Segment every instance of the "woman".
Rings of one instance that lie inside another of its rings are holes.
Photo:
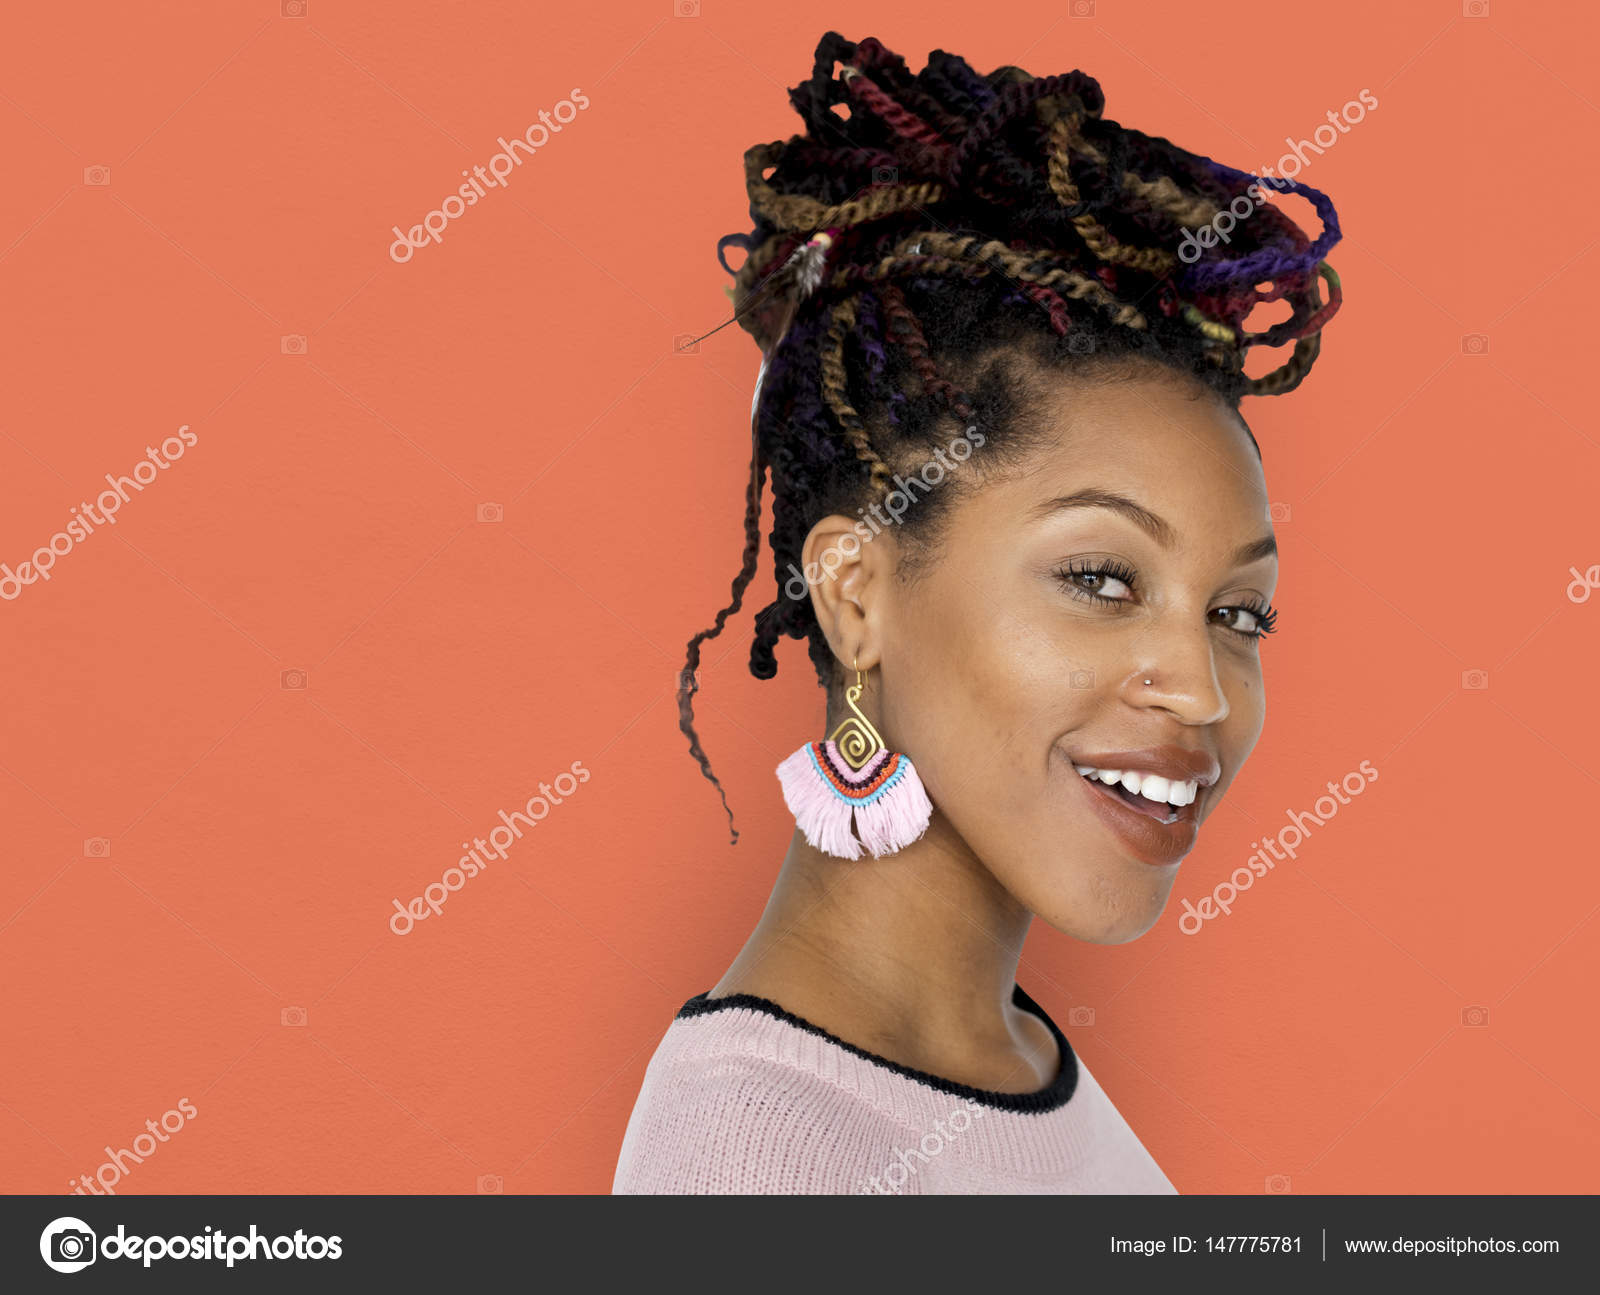
[[[1136,939],[1161,915],[1179,866],[1259,738],[1265,711],[1259,643],[1274,628],[1277,563],[1259,450],[1238,409],[1242,396],[1285,393],[1307,374],[1340,296],[1322,256],[1339,235],[1327,198],[1290,180],[1271,183],[1312,201],[1325,228],[1314,244],[1266,196],[1262,182],[1106,119],[1099,85],[1081,72],[1039,79],[1007,66],[985,76],[941,50],[916,74],[877,40],[820,42],[811,79],[790,93],[807,132],[745,155],[754,232],[723,239],[747,250],[733,287],[737,318],[761,346],[743,565],[728,606],[690,643],[679,707],[692,754],[721,793],[691,723],[700,648],[739,608],[760,556],[761,490],[771,472],[776,599],[757,615],[751,671],[771,678],[780,636],[804,639],[827,696],[826,723],[777,770],[796,830],[762,920],[720,980],[677,1013],[648,1068],[617,1165],[614,1192],[1171,1192],[1175,1190],[1048,1015],[1014,979],[1032,917],[1081,940],[1110,944]],[[1242,374],[1248,347],[1295,342],[1290,358],[1262,379]],[[1287,302],[1287,319],[1250,334],[1241,325],[1259,301]]]

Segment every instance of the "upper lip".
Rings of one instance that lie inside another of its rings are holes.
[[[1202,787],[1214,785],[1220,777],[1220,763],[1214,755],[1170,745],[1135,750],[1112,752],[1082,752],[1070,754],[1073,765],[1098,769],[1152,774],[1173,781],[1195,781]]]

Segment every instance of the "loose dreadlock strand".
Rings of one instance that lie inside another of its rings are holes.
[[[786,146],[778,143],[753,146],[746,154],[747,187],[753,212],[766,219],[778,230],[809,236],[823,228],[861,224],[904,210],[933,205],[942,195],[941,185],[930,181],[908,186],[884,186],[871,189],[845,203],[831,205],[803,195],[779,193],[761,174],[766,168],[776,166]]]
[[[1086,244],[1102,261],[1123,263],[1156,275],[1167,274],[1176,262],[1175,254],[1156,248],[1132,248],[1120,244],[1089,214],[1083,213],[1073,217],[1073,223]],[[1071,178],[1069,167],[1076,117],[1068,115],[1056,119],[1049,129],[1050,144],[1049,183],[1064,207],[1075,207],[1081,200],[1078,190]]]
[[[690,754],[695,758],[703,774],[716,788],[728,818],[732,843],[737,843],[738,835],[722,784],[712,771],[709,760],[702,748],[693,721],[693,697],[699,689],[697,673],[700,663],[701,643],[719,635],[729,617],[739,611],[745,591],[756,573],[761,541],[759,524],[765,467],[758,438],[753,433],[751,472],[747,493],[744,521],[745,543],[740,570],[732,582],[730,604],[718,612],[712,626],[696,633],[687,643],[685,668],[680,676],[677,694],[680,730],[688,737]]]
[[[1066,303],[1058,294],[1033,282],[1025,282],[1022,286],[1024,292],[1028,297],[1041,305],[1047,312],[1052,329],[1060,335],[1064,335],[1071,329],[1070,317]]]
[[[872,36],[855,43],[829,31],[818,41],[808,77],[787,92],[804,131],[747,148],[742,160],[752,228],[719,241],[718,260],[731,275],[733,318],[762,348],[765,368],[754,418],[742,564],[726,608],[689,642],[679,693],[680,726],[704,775],[723,793],[694,732],[691,712],[702,645],[740,611],[759,564],[762,490],[770,472],[772,570],[779,594],[756,614],[748,667],[756,678],[773,677],[782,638],[804,639],[819,682],[832,686],[838,666],[809,597],[792,597],[808,533],[823,516],[856,514],[885,494],[892,468],[941,439],[952,416],[966,425],[983,409],[985,445],[1028,436],[1012,356],[1073,368],[1083,351],[1110,361],[1137,355],[1203,384],[1235,410],[1244,395],[1281,395],[1302,383],[1320,352],[1322,331],[1341,306],[1340,281],[1325,257],[1340,237],[1336,210],[1326,195],[1297,181],[1253,176],[1106,118],[1101,85],[1081,70],[1041,77],[1009,64],[982,75],[958,55],[935,49],[920,72]],[[953,483],[898,523],[904,554],[936,536],[942,502],[969,486]],[[1323,226],[1315,240],[1260,191],[1305,197]],[[1186,246],[1227,209],[1235,214],[1230,237],[1185,262]],[[1258,379],[1242,372],[1249,349],[1293,345],[1287,360]],[[1257,333],[1244,328],[1256,305],[1287,301],[1290,315]],[[728,244],[746,251],[736,271],[722,257]],[[1248,194],[1252,209],[1239,218],[1235,204]]]
[[[921,145],[935,151],[944,139],[942,132],[891,98],[868,76],[848,66],[842,73],[850,96],[882,119],[898,137]]]
[[[922,327],[916,316],[910,309],[901,288],[889,283],[882,290],[885,311],[892,333],[898,332],[900,343],[921,379],[925,388],[940,395],[959,420],[966,424],[974,415],[965,394],[945,379],[932,359]]]
[[[1146,205],[1178,225],[1192,227],[1208,225],[1220,212],[1220,208],[1201,194],[1183,194],[1169,176],[1161,176],[1149,182],[1130,170],[1123,174],[1123,188]]]
[[[835,62],[845,62],[857,56],[857,45],[835,32],[829,32],[822,37],[816,49],[810,78],[789,91],[790,103],[814,135],[828,127],[827,119],[836,85],[832,74]]]
[[[1104,102],[1098,83],[1080,72],[1007,84],[999,88],[995,100],[973,123],[950,158],[950,170],[945,179],[952,185],[959,184],[965,170],[975,162],[983,149],[1005,126],[1028,110],[1036,101],[1048,96],[1077,96],[1088,115],[1098,117]]]
[[[1321,333],[1315,333],[1297,340],[1290,357],[1284,364],[1258,379],[1251,379],[1246,388],[1248,395],[1274,395],[1283,394],[1294,389],[1309,371],[1320,349]]]
[[[846,298],[833,306],[827,333],[828,345],[822,355],[822,387],[826,400],[845,430],[858,458],[868,465],[873,490],[880,490],[887,485],[892,472],[874,450],[860,416],[850,403],[846,388],[845,353],[846,335],[856,324],[857,308],[854,298]]]
[[[944,101],[963,124],[963,132],[967,120],[979,117],[986,105],[994,101],[995,93],[987,83],[974,75],[963,59],[935,49],[930,54],[927,68],[923,74],[923,79],[935,97]]]
[[[1247,384],[1246,393],[1256,395],[1278,395],[1293,390],[1309,372],[1321,348],[1321,326],[1338,308],[1342,300],[1342,291],[1338,274],[1324,262],[1318,266],[1319,275],[1327,280],[1330,292],[1329,300],[1314,311],[1309,322],[1317,331],[1309,331],[1297,339],[1289,359],[1281,366]],[[1311,300],[1316,303],[1316,285],[1314,280],[1311,285]]]
[[[1101,282],[1078,271],[1058,266],[1043,268],[1048,262],[1046,258],[1015,250],[996,240],[981,241],[974,237],[957,237],[941,233],[929,233],[917,239],[924,248],[942,252],[952,259],[977,261],[1000,272],[1018,283],[1031,282],[1047,288],[1059,287],[1070,297],[1086,300],[1110,313],[1114,322],[1130,328],[1146,327],[1146,318],[1136,306],[1120,300],[1107,290]]]

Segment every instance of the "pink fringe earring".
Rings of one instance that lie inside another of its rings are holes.
[[[857,667],[857,682],[845,691],[850,714],[824,742],[809,742],[783,761],[777,769],[784,799],[809,845],[837,858],[861,858],[863,844],[875,858],[900,850],[922,836],[931,820],[932,804],[908,756],[887,750],[880,735],[856,706],[865,685],[864,676]]]

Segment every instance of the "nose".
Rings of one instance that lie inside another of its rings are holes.
[[[1214,642],[1208,626],[1186,627],[1154,625],[1133,644],[1123,686],[1124,697],[1134,706],[1166,710],[1183,724],[1196,726],[1219,723],[1228,716],[1230,707],[1217,673]]]

